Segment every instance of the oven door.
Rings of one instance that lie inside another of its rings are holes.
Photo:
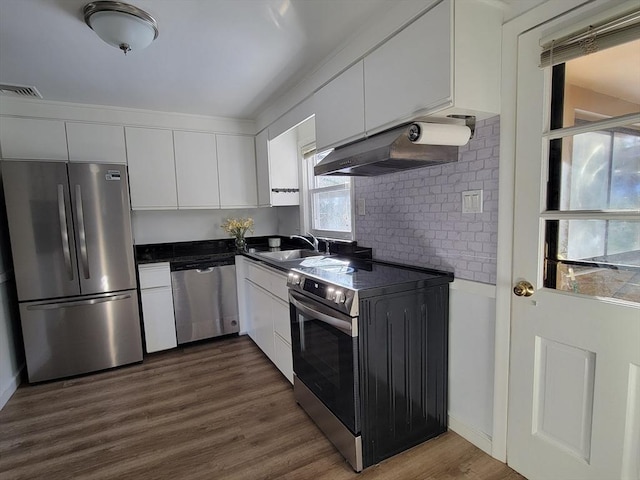
[[[354,435],[360,434],[360,397],[359,392],[357,319],[340,313],[291,289],[289,293],[294,373]]]

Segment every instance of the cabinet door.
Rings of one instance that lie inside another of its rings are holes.
[[[257,194],[255,148],[254,137],[234,135],[217,135],[217,145],[220,193],[220,201],[221,207],[231,208],[236,207],[257,207]]]
[[[66,122],[66,128],[67,140],[69,152],[69,162],[84,162],[126,164],[126,150],[124,136],[124,129],[122,126]]]
[[[172,131],[169,130],[125,127],[132,209],[177,209],[177,202],[176,182]]]
[[[293,370],[292,349],[291,344],[286,342],[278,333],[274,334],[275,358],[274,363],[287,379],[293,384]]]
[[[271,206],[271,190],[269,170],[269,148],[268,129],[265,129],[255,137],[256,164],[257,172],[257,184],[258,206]]]
[[[273,312],[274,332],[282,337],[287,343],[291,344],[291,333],[290,310],[288,303],[277,299],[273,299]]]
[[[365,126],[367,133],[398,122],[413,119],[418,112],[451,102],[452,72],[452,6],[450,0],[446,0],[427,12],[417,20],[364,58],[365,108]]]
[[[269,169],[271,192],[271,205],[276,206],[299,205],[299,169],[298,138],[297,129],[294,128],[269,141]]]
[[[274,342],[274,328],[272,316],[272,309],[273,301],[271,297],[261,289],[250,282],[246,280],[246,298],[248,305],[251,327],[249,334],[256,344],[266,355],[273,362],[275,357]]]
[[[216,139],[214,134],[179,131],[174,131],[175,164],[178,202],[178,208],[219,208],[220,204],[218,181],[218,164],[216,148]]]
[[[359,61],[319,90],[314,96],[315,109],[316,143],[318,151],[362,137],[365,131],[364,118],[365,111],[364,96],[363,61]]]
[[[58,161],[68,161],[67,143],[65,132],[65,125],[63,121],[22,118],[0,117],[0,147],[3,159],[51,160]]]
[[[177,346],[172,294],[171,286],[141,290],[141,297],[146,348],[148,353],[169,349]]]

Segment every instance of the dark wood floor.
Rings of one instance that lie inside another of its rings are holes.
[[[22,385],[0,413],[0,479],[166,479],[181,480],[204,479],[293,479],[297,480],[384,479],[521,479],[515,472],[487,455],[454,433],[450,432],[370,468],[357,476],[294,401],[291,386],[246,336],[210,342],[150,356],[141,364],[83,377],[33,386]]]

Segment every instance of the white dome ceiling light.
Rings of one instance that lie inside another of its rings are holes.
[[[125,55],[130,51],[144,49],[153,42],[158,35],[157,21],[144,11],[134,6],[125,3],[114,1],[97,1],[85,5],[83,12],[85,21],[90,28],[106,43],[122,50]]]

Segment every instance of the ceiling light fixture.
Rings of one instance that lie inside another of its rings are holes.
[[[145,48],[153,42],[158,35],[157,21],[144,11],[134,6],[125,3],[114,1],[97,1],[88,4],[83,8],[85,22],[100,38],[108,44],[120,49],[125,53]]]

